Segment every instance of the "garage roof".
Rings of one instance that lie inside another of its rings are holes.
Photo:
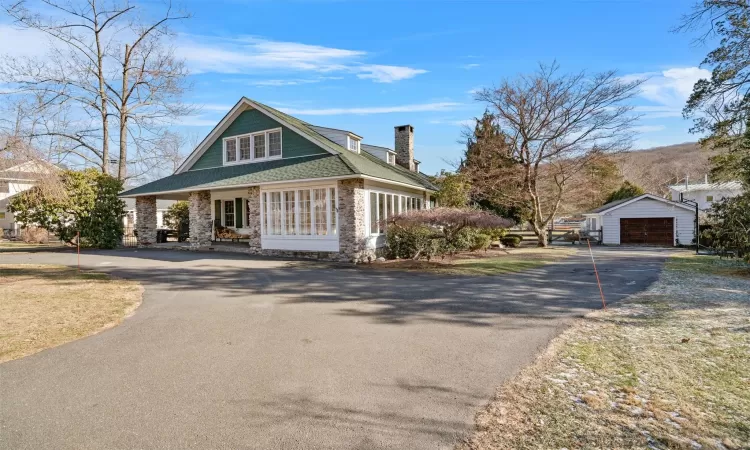
[[[602,214],[641,200],[644,199],[650,199],[665,203],[671,206],[675,206],[694,211],[695,207],[689,205],[684,203],[669,200],[650,194],[642,194],[642,195],[625,199],[623,199],[611,202],[585,213],[585,215]]]

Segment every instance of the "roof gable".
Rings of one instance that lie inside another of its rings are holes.
[[[243,113],[249,109],[254,109],[271,119],[285,126],[295,133],[306,139],[326,151],[332,154],[336,154],[340,152],[326,143],[326,139],[321,136],[319,139],[297,126],[305,123],[297,120],[298,124],[288,120],[291,116],[284,115],[278,111],[244,97],[224,116],[224,117],[194,150],[178,168],[175,173],[178,174],[190,170],[212,145],[219,140],[221,136]]]
[[[648,193],[642,195],[626,199],[619,200],[606,204],[587,213],[584,215],[600,214],[604,214],[626,206],[644,199],[650,199],[667,204],[671,206],[675,206],[692,211],[694,211],[695,207],[679,202],[677,202],[666,199]]]

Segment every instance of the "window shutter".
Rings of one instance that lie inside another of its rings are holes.
[[[223,224],[223,219],[221,211],[222,210],[221,205],[221,201],[219,200],[215,200],[215,206],[214,219],[216,224]]]
[[[235,201],[235,227],[238,228],[242,228],[243,226],[243,206],[242,208],[243,199],[241,198],[236,198]]]

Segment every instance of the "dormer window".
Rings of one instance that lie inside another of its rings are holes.
[[[387,163],[391,165],[395,165],[396,163],[396,157],[395,153],[388,152],[387,155]]]
[[[351,152],[359,153],[360,149],[360,141],[357,139],[350,137],[352,136],[347,136],[348,148]]]

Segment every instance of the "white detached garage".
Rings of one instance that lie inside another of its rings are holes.
[[[695,236],[695,223],[696,217],[694,207],[681,203],[672,201],[649,194],[644,194],[637,197],[615,201],[584,214],[586,218],[586,229],[591,230],[601,230],[602,244],[615,245],[629,245],[636,244],[672,246],[681,245],[691,245]]]

